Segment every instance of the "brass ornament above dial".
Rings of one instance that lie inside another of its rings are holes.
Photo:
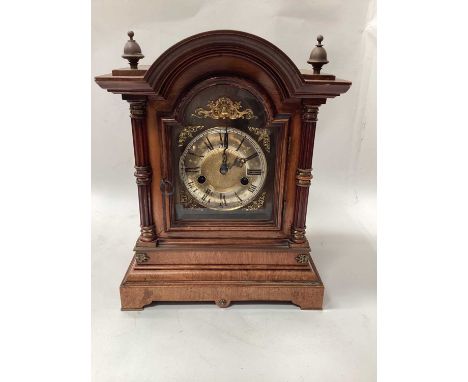
[[[262,189],[267,175],[267,163],[264,153],[253,137],[240,130],[230,127],[215,127],[206,130],[194,137],[186,147],[180,158],[179,165],[179,171],[180,177],[188,191],[196,201],[207,208],[221,211],[234,210],[245,206],[252,202]]]

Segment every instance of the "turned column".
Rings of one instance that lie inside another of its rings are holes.
[[[130,107],[130,115],[131,119],[133,140],[135,163],[135,174],[138,190],[141,234],[140,235],[138,241],[143,242],[152,242],[156,240],[156,235],[152,212],[151,191],[152,172],[149,160],[146,115],[146,110],[147,104],[146,99],[140,99],[136,100],[128,100]]]
[[[304,104],[302,109],[301,118],[301,134],[300,139],[301,143],[299,156],[298,167],[296,171],[296,182],[295,205],[293,224],[291,228],[291,238],[294,243],[302,243],[306,242],[305,234],[306,224],[306,218],[309,189],[312,177],[312,161],[315,135],[317,119],[319,104]]]

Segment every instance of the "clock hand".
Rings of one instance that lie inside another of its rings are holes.
[[[227,126],[225,131],[224,138],[224,155],[225,153],[225,152],[228,147],[228,135]]]
[[[227,158],[226,154],[223,154],[223,161],[220,168],[220,173],[224,175],[227,173],[229,168],[227,162]]]
[[[246,160],[247,159],[236,157],[232,164],[228,167],[231,168],[234,166],[241,167],[245,164]]]
[[[243,167],[244,164],[248,161],[258,156],[258,154],[259,153],[255,152],[249,156],[245,158],[241,158],[237,157],[236,158],[234,161],[232,166],[231,167],[235,165],[239,167]]]
[[[227,162],[227,156],[224,152],[221,166],[220,167],[220,173],[224,175],[227,173],[229,168]]]
[[[222,156],[222,163],[220,169],[220,173],[224,175],[228,172],[229,167],[227,163],[227,158],[226,151],[228,147],[228,135],[227,126],[226,129],[224,136],[224,143],[223,141],[224,148]]]

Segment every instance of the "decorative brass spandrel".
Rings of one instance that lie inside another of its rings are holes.
[[[234,101],[227,97],[221,97],[216,100],[209,101],[205,109],[201,107],[197,108],[192,115],[192,116],[200,118],[223,119],[228,119],[232,120],[239,119],[257,119],[253,112],[250,108],[244,110],[240,110],[243,108],[240,101]]]
[[[201,125],[197,125],[195,126],[187,126],[183,128],[179,135],[178,140],[178,147],[182,147],[187,139],[192,138],[193,138],[193,134],[200,130],[204,128],[206,126]]]
[[[263,144],[264,149],[269,153],[270,153],[270,143],[271,145],[270,138],[270,130],[266,128],[260,128],[249,126],[248,128],[253,134],[257,136],[257,140],[258,142]]]
[[[266,192],[263,192],[258,198],[245,207],[244,206],[244,210],[249,211],[253,211],[257,210],[263,206],[265,202],[266,194]]]

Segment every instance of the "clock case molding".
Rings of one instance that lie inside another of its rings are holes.
[[[120,288],[122,310],[141,310],[144,306],[156,301],[214,301],[219,307],[228,307],[232,301],[289,301],[305,309],[322,309],[324,286],[310,256],[310,247],[305,234],[309,186],[312,178],[312,159],[319,106],[350,89],[351,82],[337,79],[332,75],[320,74],[321,66],[328,62],[320,38],[308,61],[315,71],[299,71],[293,62],[278,48],[264,39],[244,32],[221,30],[198,34],[181,41],[167,50],[150,67],[136,66],[143,56],[130,31],[124,57],[130,61],[131,68],[113,70],[111,74],[98,76],[94,79],[100,87],[120,96],[129,103],[135,160],[135,174],[138,191],[140,215],[140,233],[134,249],[134,255]],[[168,131],[178,120],[178,114],[189,96],[202,87],[219,83],[230,84],[251,90],[263,104],[270,123],[279,127],[280,134],[277,146],[274,218],[268,222],[193,222],[175,223],[171,209],[174,202],[172,168],[169,152]]]

